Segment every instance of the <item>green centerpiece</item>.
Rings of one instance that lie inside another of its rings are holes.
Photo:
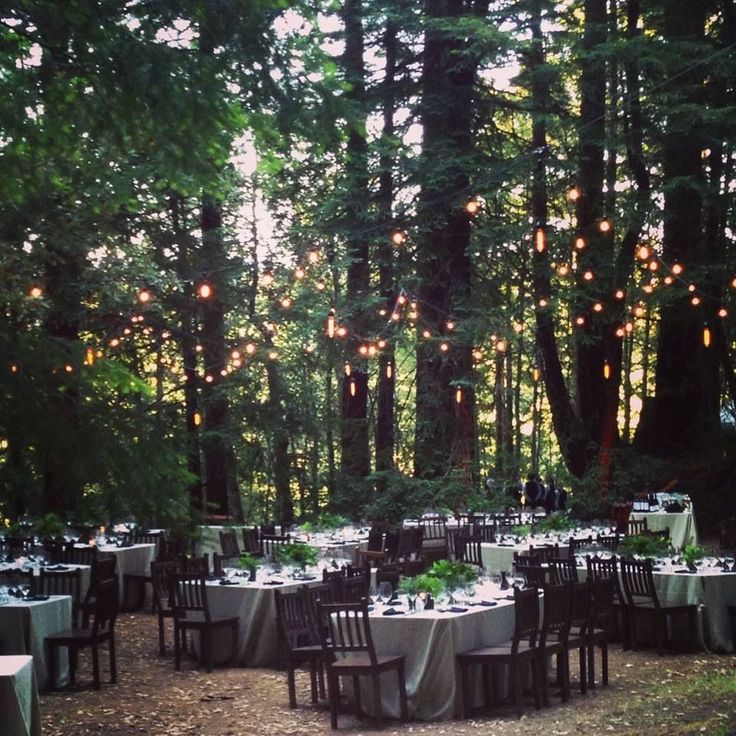
[[[450,599],[450,603],[454,603],[454,594],[457,590],[465,588],[475,583],[478,578],[478,570],[476,567],[464,562],[442,559],[434,562],[428,574],[432,577],[442,581],[443,586],[448,592]]]
[[[248,553],[241,554],[237,564],[240,569],[247,570],[250,572],[249,581],[255,581],[257,569],[260,559]]]
[[[296,542],[296,543],[280,545],[275,554],[277,562],[281,564],[298,568],[303,572],[308,566],[312,566],[316,564],[318,552],[317,548],[307,544]]]
[[[633,535],[625,537],[620,544],[621,552],[625,555],[636,555],[647,558],[653,558],[662,557],[667,555],[671,544],[669,539],[665,539],[659,536],[651,535]]]
[[[681,557],[684,563],[687,565],[688,569],[694,572],[697,571],[697,567],[696,562],[702,560],[708,553],[707,549],[699,545],[690,543],[684,547],[681,553]]]

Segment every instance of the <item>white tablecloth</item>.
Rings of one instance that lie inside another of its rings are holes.
[[[5,736],[40,736],[41,732],[40,708],[36,678],[33,666],[33,658],[29,655],[16,655],[14,656],[0,656],[0,732]]]
[[[678,549],[682,549],[687,544],[697,544],[698,536],[694,517],[691,511],[671,513],[662,510],[653,512],[632,512],[630,516],[631,520],[639,520],[646,519],[648,531],[661,531],[668,527],[673,546]]]
[[[121,604],[123,603],[123,581],[125,573],[133,573],[150,575],[150,566],[155,556],[156,548],[156,544],[136,544],[128,547],[118,547],[114,545],[110,546],[105,545],[98,548],[100,552],[109,553],[113,554],[116,559],[116,569],[119,586],[119,593]]]
[[[46,601],[26,601],[14,599],[0,607],[0,654],[31,654],[33,658],[38,687],[43,691],[47,685],[47,666],[45,654],[44,641],[46,636],[71,628],[72,620],[72,596],[52,596]],[[67,673],[67,663],[65,651],[61,653],[58,670],[62,683]]]
[[[380,605],[371,615],[371,631],[377,653],[381,655],[405,655],[405,660],[409,716],[413,719],[430,721],[451,719],[460,715],[462,698],[455,660],[457,654],[491,644],[508,640],[513,636],[514,620],[514,601],[505,600],[505,592],[494,607],[473,606],[463,613],[444,613],[437,611],[424,611],[407,615],[383,616]],[[400,712],[396,673],[391,671],[381,676],[381,694],[385,715],[398,719]],[[365,688],[362,700],[364,707],[369,708],[372,702],[368,678],[362,678],[360,687]]]

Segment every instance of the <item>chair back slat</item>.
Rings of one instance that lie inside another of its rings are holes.
[[[556,557],[552,557],[548,560],[551,576],[551,581],[553,585],[560,585],[568,581],[578,582],[578,573],[575,557],[562,558]]]
[[[261,540],[262,549],[264,557],[272,561],[276,560],[278,551],[281,547],[292,543],[290,536],[276,535],[262,535]]]
[[[481,553],[481,541],[480,536],[476,535],[461,534],[456,537],[456,557],[459,560],[482,568],[483,564]]]
[[[116,577],[104,579],[99,581],[94,604],[92,611],[92,632],[95,637],[103,633],[108,633],[113,631],[118,611],[118,582]]]
[[[275,591],[275,599],[277,615],[277,624],[282,643],[286,647],[290,649],[320,642],[313,640],[314,629],[310,624],[307,598],[302,589],[292,592]]]
[[[81,601],[81,569],[50,571],[42,568],[37,583],[37,593],[44,595],[68,595],[72,597],[73,606],[78,606]]]
[[[473,532],[478,535],[483,543],[495,543],[497,535],[497,527],[495,523],[487,523],[483,524],[477,524],[473,525]]]
[[[639,560],[623,557],[620,560],[621,577],[625,594],[629,604],[633,605],[639,602],[651,602],[655,607],[659,608],[659,602],[654,583],[652,569],[652,563],[651,559]]]
[[[645,534],[648,530],[648,526],[646,517],[638,520],[630,519],[628,521],[626,532],[628,536],[639,535]]]
[[[167,611],[172,608],[173,600],[173,580],[172,576],[178,571],[178,563],[174,560],[169,561],[151,562],[151,569],[154,606],[156,610]]]
[[[522,589],[514,588],[515,624],[512,645],[512,653],[517,654],[520,643],[524,641],[528,642],[530,647],[535,648],[539,630],[539,611],[538,594],[536,588]]]
[[[242,533],[243,541],[243,551],[253,555],[260,555],[262,552],[259,537],[259,531],[257,527],[254,527],[249,529],[243,529]]]
[[[240,551],[235,531],[220,531],[219,536],[222,556],[240,556]]]
[[[556,638],[560,640],[567,640],[571,622],[571,589],[572,581],[560,583],[544,586],[544,595],[543,602],[544,606],[542,626],[540,636],[540,647],[544,646],[549,639]]]
[[[206,622],[210,622],[210,617],[205,580],[205,575],[200,573],[174,573],[172,577],[174,596],[174,615],[183,618],[196,618],[194,614],[201,615]]]
[[[536,547],[530,545],[529,550],[529,554],[537,557],[541,565],[547,563],[551,557],[560,558],[559,547],[558,543],[553,545],[545,545]]]
[[[440,540],[444,540],[446,531],[446,518],[443,516],[437,516],[433,517],[423,517],[420,522],[420,527],[423,531],[423,538],[425,541]]]
[[[360,602],[327,604],[320,602],[319,606],[320,618],[323,624],[323,632],[322,645],[327,656],[333,661],[336,655],[363,652],[368,654],[372,665],[376,666],[376,656],[370,630],[367,599],[363,598]]]
[[[97,557],[98,552],[96,546],[77,546],[73,541],[65,545],[63,556],[63,563],[93,566]]]
[[[201,556],[188,558],[185,557],[178,560],[178,571],[182,573],[200,573],[205,575],[209,575],[209,554],[205,554]]]
[[[378,552],[383,551],[384,529],[380,527],[373,526],[369,531],[367,546],[368,551],[376,551]]]

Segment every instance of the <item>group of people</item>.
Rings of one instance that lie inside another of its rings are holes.
[[[558,511],[565,510],[566,506],[567,495],[565,490],[556,486],[553,478],[548,477],[546,485],[542,480],[538,474],[530,473],[524,487],[525,504],[527,508],[544,508],[547,513]]]

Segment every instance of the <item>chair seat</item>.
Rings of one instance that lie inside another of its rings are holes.
[[[224,617],[226,618],[211,617],[209,621],[203,620],[195,620],[184,618],[174,616],[175,623],[180,627],[200,629],[217,626],[238,625],[240,620],[238,617]]]
[[[475,658],[498,657],[508,657],[512,656],[512,641],[502,643],[479,648],[456,655],[460,658]],[[519,643],[518,652],[519,655],[532,654],[536,651],[535,648],[529,646],[528,642],[523,641]]]
[[[295,647],[291,648],[289,654],[290,658],[315,658],[323,656],[323,650],[321,645],[305,645],[303,646]]]
[[[353,653],[335,661],[329,665],[332,670],[336,672],[347,671],[353,672],[364,670],[369,672],[373,670],[369,654]],[[376,661],[378,669],[391,669],[404,659],[404,655],[376,655]]]
[[[82,629],[68,629],[46,636],[46,640],[50,641],[58,645],[64,646],[69,645],[73,646],[91,642],[96,638],[100,642],[110,638],[111,630],[99,631],[95,637],[92,628],[84,628]]]
[[[665,613],[670,612],[688,612],[696,610],[697,606],[693,604],[665,605],[660,604],[659,606],[654,605],[654,603],[650,601],[640,602],[634,603],[631,607],[635,609],[651,610],[653,611],[660,610]]]

